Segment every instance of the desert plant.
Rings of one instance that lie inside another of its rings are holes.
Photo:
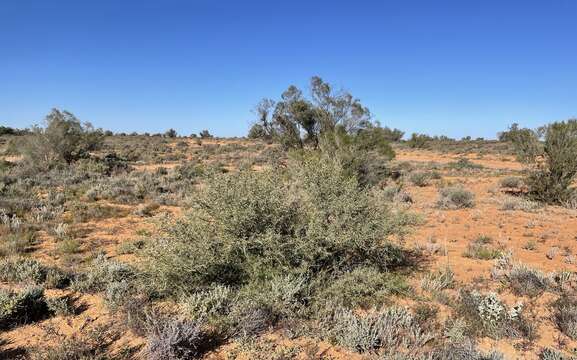
[[[30,287],[18,293],[2,289],[0,292],[0,328],[9,328],[21,324],[32,322],[46,317],[50,315],[50,311],[46,302],[43,289],[39,287]]]
[[[65,163],[70,163],[83,157],[87,157],[90,151],[97,149],[102,143],[102,131],[94,129],[91,124],[87,123],[83,124],[70,112],[53,109],[47,116],[45,120],[45,127],[41,127],[37,126],[32,128],[32,133],[25,137],[24,141],[20,144],[19,149],[29,166],[37,168],[46,169],[59,164]]]
[[[163,292],[176,293],[185,288],[192,290],[215,283],[226,285],[240,284],[256,277],[265,270],[274,274],[281,271],[301,273],[336,272],[362,264],[375,264],[379,270],[402,262],[402,251],[384,240],[389,233],[398,230],[391,222],[391,215],[385,208],[377,209],[380,205],[372,201],[369,192],[359,188],[355,179],[344,175],[338,165],[310,158],[303,163],[294,163],[286,175],[292,179],[288,184],[279,171],[251,172],[216,175],[199,194],[195,202],[199,208],[186,218],[167,224],[166,238],[153,242],[147,253],[149,260],[148,273],[153,283],[160,286]]]
[[[519,303],[510,308],[505,305],[495,293],[482,294],[476,291],[465,290],[461,290],[456,308],[458,315],[463,317],[467,322],[469,326],[469,330],[474,334],[496,338],[508,337],[512,338],[521,337],[533,337],[535,333],[534,325],[525,317],[523,310],[523,305]]]
[[[519,177],[506,177],[500,180],[500,186],[503,188],[510,188],[508,189],[515,188],[520,188],[523,184],[523,180]]]
[[[529,165],[530,174],[525,181],[529,189],[530,196],[537,200],[549,203],[562,204],[572,201],[575,191],[570,187],[577,173],[577,159],[574,155],[577,150],[577,119],[571,119],[566,121],[552,123],[543,127],[536,131],[525,129],[515,129],[510,134],[520,160]]]
[[[513,292],[517,295],[522,295],[531,297],[535,297],[540,295],[550,287],[550,278],[537,269],[530,268],[524,265],[520,264],[518,265],[514,265],[510,271],[506,274],[506,278]]]
[[[470,242],[463,255],[470,258],[485,260],[490,260],[498,258],[501,254],[500,250],[493,247],[492,244],[493,241],[490,237],[481,235],[477,237],[477,238]]]
[[[208,336],[203,330],[201,322],[166,318],[164,319],[155,319],[151,331],[147,336],[148,340],[146,350],[147,359],[154,360],[172,360],[191,359],[196,358],[203,354],[210,343]]]
[[[577,299],[573,296],[567,295],[563,295],[553,303],[553,318],[555,323],[561,332],[568,336],[573,340],[577,339]]]
[[[417,354],[422,350],[422,346],[431,340],[432,336],[421,329],[411,313],[402,308],[392,307],[384,310],[370,313],[364,316],[360,316],[349,310],[336,309],[330,316],[323,320],[323,326],[327,338],[337,344],[362,353],[381,350],[390,355],[399,353],[408,355]]]
[[[413,185],[421,187],[429,186],[431,177],[430,177],[429,173],[425,172],[415,172],[410,174],[409,179]]]
[[[459,186],[455,186],[453,187],[447,187],[439,189],[439,197],[436,203],[436,207],[443,209],[451,209],[470,208],[474,207],[474,194],[471,192]]]

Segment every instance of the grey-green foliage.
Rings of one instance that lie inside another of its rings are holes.
[[[384,206],[373,199],[370,192],[359,188],[355,178],[346,176],[338,164],[316,158],[308,158],[298,163],[291,163],[287,171],[276,170],[217,175],[210,179],[195,200],[198,207],[183,218],[167,224],[164,237],[152,242],[148,251],[147,274],[161,292],[177,294],[181,291],[193,292],[213,284],[239,285],[266,275],[270,276],[278,273],[313,276],[321,271],[331,273],[345,271],[360,265],[372,265],[382,270],[400,263],[404,257],[399,248],[386,241],[388,235],[399,230],[394,217]]]
[[[558,300],[554,302],[553,307],[553,312],[554,320],[557,326],[565,335],[569,336],[573,340],[577,339],[577,297],[568,295],[562,295]]]
[[[469,327],[469,331],[476,335],[487,336],[494,338],[498,338],[507,337],[512,338],[525,337],[531,339],[535,336],[535,329],[533,324],[527,319],[523,310],[523,305],[519,303],[514,306],[509,307],[501,301],[498,295],[491,292],[486,294],[482,294],[476,291],[465,290],[461,290],[459,296],[459,300],[456,308],[457,314],[467,321]]]
[[[545,348],[540,352],[539,356],[539,360],[574,360],[577,359],[573,356],[566,355],[556,350],[549,348]]]
[[[71,275],[54,267],[49,267],[34,259],[22,257],[8,257],[0,260],[0,281],[33,284],[44,284],[50,288],[63,288],[69,285],[71,279]]]
[[[355,314],[352,310],[336,309],[331,315],[324,319],[322,325],[325,330],[324,336],[336,344],[362,353],[367,352],[382,351],[388,354],[396,354],[401,353],[409,355],[420,353],[424,345],[432,339],[432,335],[421,329],[411,313],[405,309],[396,307],[391,307],[384,310],[373,312],[363,316]]]
[[[46,302],[43,288],[39,287],[29,287],[20,292],[15,292],[4,289],[0,290],[0,328],[5,329],[21,324],[32,322],[43,318],[49,315],[50,311]]]
[[[537,200],[549,203],[565,204],[573,199],[574,193],[571,185],[577,174],[577,158],[575,154],[577,150],[577,119],[571,119],[566,121],[552,123],[535,131],[528,129],[521,129],[515,128],[510,131],[510,137],[516,149],[519,159],[530,166],[530,173],[526,180],[531,196]]]
[[[449,209],[470,208],[474,207],[474,195],[471,191],[467,190],[460,186],[453,186],[439,189],[439,197],[436,204],[437,207],[443,209]]]
[[[105,255],[101,254],[96,257],[88,268],[83,272],[77,275],[71,286],[75,291],[94,292],[105,291],[110,284],[120,282],[133,280],[136,276],[135,270],[129,265],[108,259]]]
[[[54,109],[46,116],[44,128],[37,126],[33,128],[31,134],[26,136],[24,140],[19,147],[19,151],[23,154],[25,159],[30,166],[41,169],[46,169],[59,164],[66,163],[70,163],[80,158],[88,156],[90,151],[97,149],[102,143],[103,136],[101,130],[95,130],[89,122],[83,124],[70,112]]]

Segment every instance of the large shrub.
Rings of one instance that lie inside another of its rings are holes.
[[[347,175],[339,164],[314,157],[290,165],[287,171],[273,170],[259,173],[249,172],[214,175],[196,198],[196,209],[183,218],[167,224],[164,238],[156,240],[148,251],[148,274],[160,292],[175,294],[184,291],[196,291],[216,284],[238,286],[277,274],[295,274],[310,278],[322,273],[337,273],[351,270],[360,265],[370,265],[382,270],[402,262],[402,252],[385,239],[396,228],[391,213],[373,199],[370,192],[360,189],[355,178]]]
[[[95,130],[90,123],[82,123],[70,112],[53,109],[46,117],[44,127],[37,126],[33,127],[31,133],[20,143],[19,150],[22,154],[29,165],[35,167],[42,169],[46,169],[56,165],[70,163],[81,158],[88,156],[90,151],[96,150],[102,144],[103,134],[101,130]]]
[[[571,119],[566,121],[552,123],[537,130],[512,128],[504,138],[511,140],[515,146],[519,159],[530,166],[530,172],[526,182],[531,196],[537,200],[549,203],[565,204],[574,199],[574,190],[571,186],[577,174],[577,128],[577,119]]]

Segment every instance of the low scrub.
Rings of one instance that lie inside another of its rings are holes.
[[[473,335],[482,336],[488,336],[495,339],[504,338],[524,338],[533,339],[535,335],[534,323],[525,317],[522,304],[518,304],[512,307],[509,307],[501,301],[497,294],[494,293],[482,294],[476,291],[462,290],[459,295],[459,299],[456,308],[457,315],[463,317],[466,321],[468,325],[468,329]]]
[[[32,322],[48,317],[51,313],[45,298],[43,289],[39,287],[31,287],[19,292],[14,292],[6,290],[0,290],[0,328],[5,329],[10,328],[15,326]]]
[[[577,299],[575,296],[563,295],[558,300],[553,303],[553,315],[554,321],[560,331],[572,339],[577,341]]]
[[[463,188],[459,186],[455,186],[451,187],[447,187],[439,189],[439,197],[436,203],[436,207],[443,209],[453,209],[470,208],[474,207],[474,194],[470,191]]]

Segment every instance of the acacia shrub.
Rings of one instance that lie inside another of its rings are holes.
[[[54,109],[45,117],[45,127],[36,126],[32,128],[31,133],[27,136],[19,143],[18,148],[19,152],[23,155],[26,162],[30,167],[46,170],[60,164],[69,164],[81,158],[88,157],[90,151],[94,151],[102,145],[103,137],[102,131],[94,129],[90,123],[82,123],[70,112]]]
[[[338,163],[322,160],[316,155],[298,161],[292,161],[286,170],[275,169],[258,173],[245,171],[235,174],[215,174],[194,200],[197,207],[184,218],[167,222],[163,237],[157,240],[146,250],[145,269],[152,282],[161,293],[176,295],[182,292],[193,292],[219,284],[236,287],[278,275],[304,276],[310,281],[321,274],[338,274],[365,265],[384,271],[389,267],[403,263],[403,251],[386,240],[387,236],[396,231],[398,224],[394,221],[391,212],[373,198],[372,192],[359,188],[356,178],[348,175]]]

